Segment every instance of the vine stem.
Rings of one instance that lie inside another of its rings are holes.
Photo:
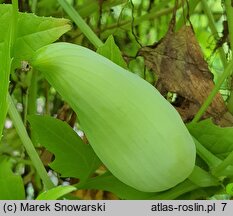
[[[198,140],[194,137],[193,138],[193,139],[195,143],[197,151],[197,154],[207,163],[210,168],[211,169],[217,167],[222,161],[213,154],[206,149],[205,147],[200,144]]]
[[[32,4],[31,9],[33,13],[36,13],[36,9],[38,1],[39,0],[32,0]]]
[[[212,173],[216,175],[217,175],[227,168],[229,166],[233,164],[233,150],[219,165],[212,170]]]
[[[197,153],[206,163],[209,167],[212,175],[216,177],[227,176],[232,176],[233,170],[233,150],[223,161],[217,157],[208,150],[202,145],[201,145],[197,139],[193,137],[193,139],[195,143],[197,151]]]
[[[89,39],[92,44],[97,48],[103,45],[103,43],[98,37],[86,23],[75,9],[65,0],[58,0],[59,3],[66,12],[76,24],[81,30],[85,36]]]
[[[203,9],[205,13],[208,18],[209,24],[209,28],[210,28],[213,35],[216,40],[217,41],[219,37],[217,29],[215,23],[214,18],[207,1],[205,0],[201,0],[202,6]],[[227,63],[226,57],[225,54],[223,47],[220,47],[219,50],[220,57],[222,62],[222,66],[223,64],[224,68]]]
[[[220,55],[222,62],[225,67],[224,71],[218,80],[216,84],[210,94],[201,107],[198,112],[195,116],[192,122],[194,123],[198,122],[209,106],[213,100],[213,99],[218,92],[225,79],[231,75],[233,66],[233,60],[232,60],[228,63],[226,63],[226,61],[223,55],[223,51],[224,52],[221,48],[220,53]],[[230,0],[226,0],[225,2],[226,10],[228,21],[230,36],[230,43],[233,44],[233,29],[231,25],[229,24],[233,23],[230,21],[233,21],[233,10],[231,6],[231,2]],[[202,0],[202,4],[206,14],[209,20],[210,26],[211,29],[214,34],[217,34],[217,32],[216,28],[214,24],[214,20],[212,15],[206,2]]]
[[[233,12],[232,1],[230,0],[225,0],[225,7],[227,19],[229,34],[228,36],[229,38],[231,50],[232,52],[233,40],[233,25],[232,27],[233,19]],[[227,101],[228,102],[227,106],[230,113],[233,114],[233,94],[232,87],[233,83],[231,83],[231,90],[230,95]]]
[[[136,26],[137,26],[144,21],[156,19],[156,18],[161,17],[164,15],[166,15],[172,13],[174,9],[174,7],[167,8],[163,9],[162,10],[158,4],[158,7],[157,7],[153,9],[148,13],[145,14],[139,17],[135,17],[133,24],[131,19],[130,19],[115,23],[109,25],[104,28],[101,33],[102,33],[103,37],[107,37],[115,32],[118,28],[125,29],[125,30],[128,29],[132,28],[132,24],[134,28]],[[180,4],[179,3],[178,8],[182,5]]]
[[[16,130],[28,154],[33,164],[39,175],[42,180],[46,190],[50,189],[54,187],[54,185],[49,177],[39,156],[35,149],[33,144],[27,133],[27,132],[20,116],[18,112],[10,95],[8,94],[9,109],[8,112]]]
[[[225,0],[225,6],[227,18],[228,24],[229,34],[229,38],[231,46],[232,48],[233,44],[233,25],[232,27],[233,19],[233,12],[232,1],[230,0]]]
[[[30,72],[32,73],[30,84],[28,90],[28,115],[35,115],[37,112],[37,108],[36,104],[37,94],[38,85],[37,83],[38,79],[38,75],[37,71],[32,68]],[[39,145],[37,141],[36,143],[35,137],[35,133],[33,129],[31,127],[31,136],[30,136],[33,143],[35,147],[38,147]]]
[[[199,110],[192,121],[192,123],[197,123],[205,112],[210,104],[212,103],[213,99],[218,92],[225,79],[231,74],[233,67],[233,60],[231,60],[226,67],[224,71],[218,80],[216,84],[211,92]]]

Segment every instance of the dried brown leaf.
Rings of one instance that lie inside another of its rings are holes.
[[[177,93],[180,103],[174,104],[185,122],[190,121],[197,112],[210,93],[214,86],[213,77],[204,58],[200,47],[195,37],[192,27],[188,26],[184,26],[177,32],[173,32],[172,27],[167,33],[159,42],[151,46],[144,47],[139,50],[138,55],[143,56],[147,67],[156,73],[158,79],[156,86],[160,92],[164,95],[168,92]],[[227,110],[222,96],[218,92],[205,114],[205,117],[213,117],[214,120],[219,121]]]

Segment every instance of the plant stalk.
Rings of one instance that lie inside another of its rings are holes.
[[[65,0],[58,0],[59,3],[66,12],[70,17],[73,20],[83,33],[90,41],[96,48],[98,48],[103,45],[103,43],[92,30],[86,23],[75,9]]]
[[[212,173],[216,175],[218,175],[218,173],[220,173],[224,170],[229,166],[233,164],[233,150],[219,165],[212,170]]]
[[[233,44],[233,25],[232,27],[233,19],[233,11],[232,0],[225,0],[225,6],[227,18],[228,26],[229,34],[229,38],[231,46],[232,48]]]
[[[143,22],[143,21],[152,20],[162,16],[165,15],[172,13],[174,9],[174,7],[170,7],[172,8],[169,8],[158,10],[158,8],[155,8],[155,10],[151,10],[150,13],[148,13],[139,17],[135,17],[133,24],[135,26],[136,26]],[[102,29],[102,32],[104,36],[110,35],[109,31],[118,28],[125,28],[123,29],[131,28],[132,26],[132,20],[130,19],[124,21],[115,23],[107,26],[105,29]],[[182,5],[180,4],[179,3],[178,8]]]
[[[214,35],[216,42],[219,38],[217,28],[216,29],[214,18],[207,1],[205,0],[201,0],[202,4],[202,7],[204,11],[208,18],[209,24],[210,30],[211,28],[212,35]],[[220,47],[219,50],[220,57],[222,62],[223,67],[225,67],[227,63],[226,57],[225,54],[223,47]]]
[[[210,169],[214,169],[213,168],[218,166],[222,161],[213,154],[207,150],[204,146],[202,146],[198,140],[194,137],[193,138],[194,142],[195,142],[197,153],[202,159],[206,162]]]
[[[198,4],[199,4],[200,0],[191,0],[193,1],[188,1],[190,2],[186,3],[186,7],[182,8],[183,11],[182,14],[181,14],[179,19],[176,24],[176,30],[179,30],[182,26],[186,24],[186,21],[194,11]],[[185,18],[184,15],[185,15],[187,14],[187,15]]]
[[[36,70],[31,69],[32,76],[31,79],[30,85],[28,91],[28,115],[35,115],[37,112],[37,106],[36,102],[37,98],[37,94],[38,84],[37,85],[38,74]],[[30,135],[32,142],[34,145],[34,146],[38,147],[39,146],[35,139],[35,134],[32,128],[31,127]]]
[[[226,67],[224,71],[218,80],[216,84],[211,92],[199,110],[192,121],[192,123],[197,123],[208,108],[208,106],[212,103],[213,99],[218,92],[221,86],[225,80],[231,73],[233,69],[233,60],[231,60]]]
[[[225,0],[225,7],[227,19],[229,35],[229,38],[231,50],[232,52],[233,42],[233,25],[232,27],[233,19],[233,12],[232,1],[230,0]],[[228,109],[231,114],[233,114],[233,89],[232,91],[233,82],[231,82],[231,90],[230,95],[228,99]]]
[[[41,160],[40,159],[38,154],[35,149],[33,144],[28,135],[21,118],[18,112],[10,95],[8,94],[9,109],[8,112],[16,130],[28,154],[33,164],[39,175],[42,180],[46,190],[48,190],[54,187],[54,185],[48,175]]]

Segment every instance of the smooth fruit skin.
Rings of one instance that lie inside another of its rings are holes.
[[[191,173],[194,167],[196,151],[194,142],[176,110],[166,101],[154,87],[147,82],[136,75],[120,67],[109,60],[86,48],[77,45],[66,43],[54,43],[38,50],[31,62],[32,66],[43,73],[46,78],[51,84],[71,106],[77,114],[82,129],[85,133],[91,145],[98,156],[110,171],[119,179],[126,184],[138,190],[146,192],[156,192],[168,189],[176,185],[186,179]]]

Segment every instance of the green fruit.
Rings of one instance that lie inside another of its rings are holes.
[[[186,179],[191,173],[194,167],[196,154],[195,145],[190,135],[176,110],[166,101],[154,87],[139,77],[122,68],[105,58],[86,48],[77,45],[66,43],[56,43],[42,48],[37,51],[31,63],[34,68],[42,72],[46,78],[70,105],[74,109],[78,116],[79,122],[91,145],[98,156],[110,171],[124,183],[141,191],[150,192],[156,192],[168,189],[176,185]]]

